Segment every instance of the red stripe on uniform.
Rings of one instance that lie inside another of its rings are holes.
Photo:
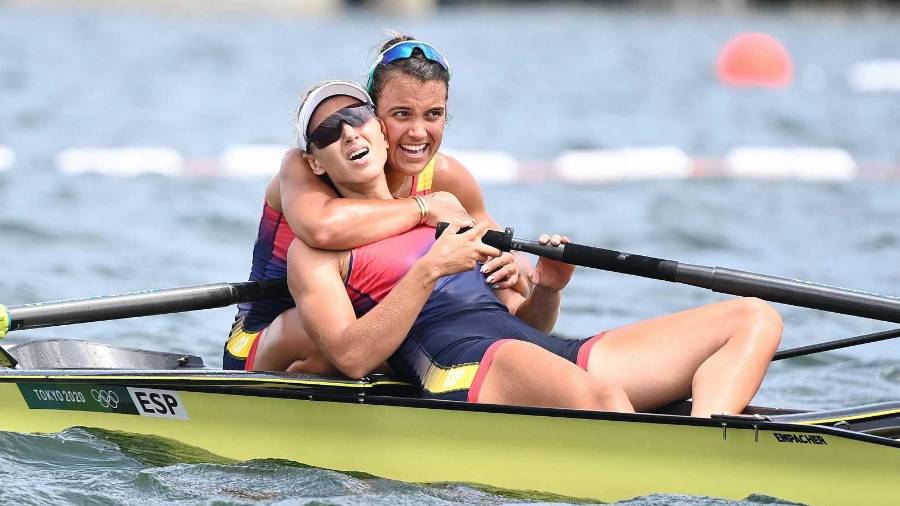
[[[277,224],[277,228],[273,245],[273,255],[281,259],[285,260],[287,259],[288,249],[296,236],[286,220],[283,214],[279,214]]]
[[[501,345],[514,339],[501,339],[491,344],[487,350],[479,363],[479,367],[472,384],[469,389],[467,399],[468,402],[477,403],[478,399],[483,382],[492,362],[495,353]]]
[[[258,332],[256,336],[246,359],[244,369],[246,371],[253,371],[254,362],[257,349],[259,343],[265,330],[265,328]]]
[[[608,331],[603,331],[589,339],[580,347],[577,355],[576,364],[578,366],[584,370],[587,371],[589,356],[590,358],[590,352],[594,344],[600,340]]]

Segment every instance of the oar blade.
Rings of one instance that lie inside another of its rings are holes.
[[[0,347],[0,367],[10,368],[11,369],[17,367],[18,361],[4,349],[5,348]]]

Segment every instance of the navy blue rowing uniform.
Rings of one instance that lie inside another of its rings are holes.
[[[480,388],[497,348],[509,340],[521,340],[533,343],[584,368],[591,347],[603,334],[580,340],[564,339],[545,334],[531,327],[509,312],[485,281],[478,265],[476,269],[440,278],[403,343],[388,360],[389,365],[405,380],[419,384],[424,397],[477,402]],[[417,260],[427,253],[434,241],[434,228],[418,227],[406,233],[352,250],[346,288],[358,317],[362,316],[384,298]]]

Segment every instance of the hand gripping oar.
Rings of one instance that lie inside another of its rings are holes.
[[[488,231],[481,241],[502,251],[521,251],[575,265],[702,287],[720,293],[742,296],[751,296],[774,302],[891,322],[900,323],[900,298],[854,290],[718,267],[709,267],[576,244],[565,244],[557,247],[535,241],[517,239],[512,236],[513,230],[507,227],[506,232]],[[437,237],[447,227],[442,222],[437,229]]]
[[[209,284],[167,289],[134,292],[121,294],[7,307],[0,305],[0,339],[10,331],[70,324],[216,308],[239,303],[290,296],[286,279]]]

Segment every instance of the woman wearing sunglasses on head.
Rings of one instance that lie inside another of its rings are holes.
[[[439,221],[471,225],[475,219],[496,225],[486,212],[481,192],[475,180],[458,161],[438,153],[445,124],[450,68],[445,57],[430,44],[399,34],[385,43],[369,72],[368,83],[374,93],[379,115],[386,125],[389,155],[386,172],[393,201],[360,198],[338,199],[335,190],[310,172],[300,150],[292,149],[285,155],[280,172],[267,187],[259,235],[254,248],[251,281],[285,277],[286,250],[295,235],[313,247],[335,250],[351,248],[396,235],[422,223],[433,224]],[[328,372],[333,370],[310,341],[294,318],[277,318],[294,307],[293,300],[286,299],[241,304],[224,351],[224,367],[234,369],[246,368],[246,358],[253,350],[259,370],[288,370],[302,372]],[[519,276],[520,268],[516,255],[504,254],[485,263],[483,270],[485,280],[495,289],[514,287],[523,295],[529,288],[525,276]],[[265,328],[269,335],[276,333],[290,337],[285,339],[256,339]],[[521,267],[531,270],[524,262]]]
[[[298,239],[291,243],[288,255],[289,286],[297,304],[298,317],[310,337],[341,373],[358,379],[386,360],[400,378],[418,384],[424,397],[482,403],[526,405],[617,411],[649,410],[692,396],[694,416],[741,412],[756,392],[777,345],[781,327],[779,316],[767,305],[755,299],[736,299],[621,327],[579,341],[546,335],[555,323],[562,291],[575,267],[541,257],[532,277],[535,286],[529,297],[513,305],[508,300],[522,297],[510,289],[490,290],[476,266],[501,252],[480,242],[489,225],[483,222],[463,234],[454,224],[436,241],[433,227],[419,226],[396,236],[344,251],[314,249]],[[392,199],[382,168],[390,150],[384,138],[384,121],[379,121],[364,91],[347,82],[331,82],[316,87],[305,97],[297,117],[298,142],[313,174],[328,181],[346,198]],[[542,235],[540,242],[556,245],[569,241],[566,237]],[[751,323],[742,327],[729,324],[740,319]]]

